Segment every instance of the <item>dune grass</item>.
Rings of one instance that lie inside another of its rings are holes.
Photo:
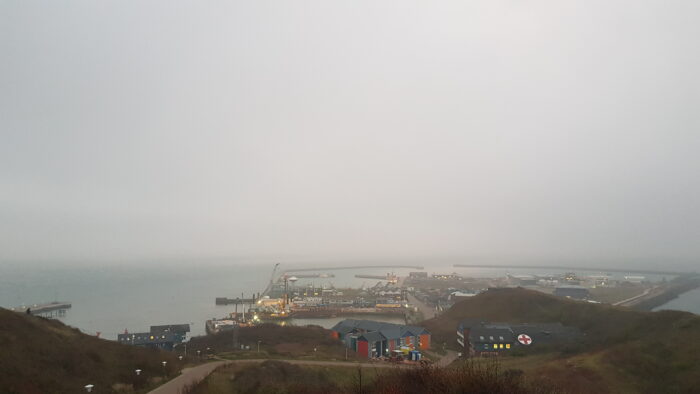
[[[607,305],[574,301],[524,289],[497,289],[457,303],[441,317],[422,322],[432,332],[434,342],[445,341],[456,349],[456,327],[463,318],[477,318],[497,322],[558,322],[581,329],[585,335],[578,343],[557,347],[542,347],[516,357],[503,357],[502,364],[521,369],[531,376],[542,376],[571,393],[581,392],[694,393],[700,385],[700,335],[700,316],[689,313],[673,311],[645,312]]]
[[[182,364],[173,353],[124,345],[84,334],[56,320],[51,320],[0,309],[0,392],[21,394],[50,393],[82,393],[86,384],[95,384],[95,392],[114,392],[118,390],[130,390],[137,392],[145,392],[163,380],[175,376]],[[136,376],[134,369],[142,369],[141,376]],[[162,361],[166,361],[167,365],[163,368]]]

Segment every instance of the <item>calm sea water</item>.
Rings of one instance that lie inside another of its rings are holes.
[[[204,335],[204,321],[213,318],[221,318],[234,311],[234,306],[215,306],[215,297],[239,297],[243,293],[247,297],[257,292],[262,292],[269,281],[273,264],[255,265],[237,264],[225,265],[221,264],[211,265],[192,264],[146,265],[139,266],[70,267],[66,268],[7,266],[0,266],[0,306],[7,308],[52,301],[72,302],[72,307],[60,320],[89,334],[101,333],[103,338],[116,339],[117,334],[127,329],[131,332],[147,331],[150,325],[188,323],[192,324],[192,335]],[[332,284],[339,287],[373,286],[378,280],[354,278],[355,274],[383,275],[387,273],[388,269],[363,269],[359,271],[348,270],[332,271],[334,278],[298,280],[297,286],[304,286],[310,283],[319,286]],[[316,324],[331,328],[339,319],[300,319],[292,324]],[[397,274],[406,275],[411,269],[394,270]],[[397,318],[387,317],[392,321]]]
[[[264,289],[269,280],[273,264],[208,264],[160,263],[156,264],[94,266],[53,268],[49,266],[25,266],[0,264],[0,306],[7,308],[58,300],[72,303],[72,307],[61,320],[92,335],[99,331],[104,338],[116,339],[117,334],[127,329],[131,332],[147,331],[150,325],[188,323],[192,324],[192,335],[204,335],[204,323],[207,319],[223,317],[234,310],[234,306],[215,306],[215,297],[237,297],[243,293],[247,296]],[[300,280],[296,285],[301,286],[312,283],[317,286],[333,284],[338,287],[374,286],[379,280],[354,278],[355,274],[383,275],[390,269],[372,269],[327,271],[334,274],[334,278]],[[507,271],[514,274],[551,274],[540,270],[470,269],[457,268],[445,264],[426,267],[429,274],[457,272],[464,275],[479,277],[503,276]],[[700,289],[686,294],[660,308],[687,310],[700,314]],[[293,324],[316,324],[331,328],[339,319],[300,319]],[[397,275],[406,275],[413,269],[395,269]],[[283,270],[292,267],[282,265]]]
[[[698,288],[685,293],[663,305],[654,309],[655,311],[660,310],[675,310],[686,311],[691,312],[696,314],[700,314],[700,288]]]

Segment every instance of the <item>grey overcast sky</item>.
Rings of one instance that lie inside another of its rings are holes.
[[[263,256],[320,259],[458,259],[462,261],[582,261],[656,265],[695,265],[700,257],[700,7],[698,0],[456,1],[51,1],[1,0],[0,13],[0,261],[153,259],[240,256]]]

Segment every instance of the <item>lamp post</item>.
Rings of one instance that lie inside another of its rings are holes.
[[[164,374],[164,376],[167,376],[167,371],[166,369],[167,361],[162,361],[163,368]]]
[[[261,340],[258,340],[257,343],[257,353],[260,353],[260,346]]]
[[[142,371],[141,369],[136,369],[135,372],[138,377]]]
[[[86,391],[87,392],[91,392],[94,387],[94,385],[92,384],[87,384],[89,385],[85,385],[84,387]]]

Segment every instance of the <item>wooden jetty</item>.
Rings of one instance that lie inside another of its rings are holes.
[[[26,313],[28,309],[31,315],[51,318],[63,316],[65,315],[67,309],[69,309],[72,307],[71,303],[65,302],[51,302],[49,303],[37,304],[22,306],[15,308],[11,308],[11,310],[17,312],[22,313]]]

